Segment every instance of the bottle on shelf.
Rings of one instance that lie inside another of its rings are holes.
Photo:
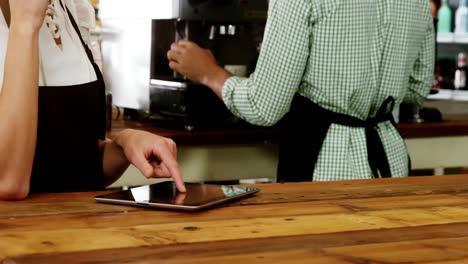
[[[440,8],[438,11],[438,30],[436,30],[440,33],[448,33],[453,31],[451,31],[452,21],[452,11],[449,5],[448,4],[447,0],[443,0]]]
[[[455,33],[458,34],[467,34],[468,32],[468,0],[460,0],[459,2],[459,6],[456,11],[455,20]]]
[[[457,63],[457,67],[455,73],[454,86],[455,90],[466,90],[467,82],[466,77],[467,79],[467,58],[465,53],[459,53],[458,56]]]

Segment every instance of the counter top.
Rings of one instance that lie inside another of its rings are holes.
[[[468,136],[468,120],[464,121],[446,121],[430,123],[415,124],[409,123],[404,123],[398,124],[398,128],[403,138],[407,139],[416,138],[442,137],[464,136]]]
[[[0,262],[9,263],[129,263],[349,263],[468,263],[468,175],[420,177],[400,179],[366,180],[339,182],[274,184],[258,185],[262,190],[259,194],[212,210],[196,213],[182,213],[94,203],[93,197],[101,193],[77,193],[33,195],[22,202],[0,202]]]
[[[257,127],[238,129],[228,129],[205,131],[198,131],[190,132],[182,130],[163,128],[151,123],[145,123],[133,121],[114,121],[111,136],[116,133],[126,128],[133,128],[147,131],[171,138],[179,145],[194,145],[217,144],[241,144],[264,143],[264,142],[275,143],[279,142],[279,130],[276,128],[267,128]],[[466,121],[446,121],[435,123],[411,124],[398,124],[400,132],[405,139],[418,138],[439,137],[462,136],[468,136],[468,120]]]
[[[178,145],[191,145],[234,144],[241,144],[262,143],[266,142],[275,143],[279,141],[279,130],[276,128],[270,128],[256,127],[237,129],[227,129],[196,131],[186,131],[182,129],[166,128],[147,122],[141,122],[120,120],[118,121],[113,121],[112,129],[110,137],[127,128],[143,130],[173,139]]]

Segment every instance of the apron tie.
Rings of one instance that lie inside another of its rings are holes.
[[[389,121],[396,126],[392,113],[395,105],[395,101],[394,97],[389,96],[383,103],[377,112],[376,116],[366,120],[362,120],[352,116],[336,113],[323,108],[317,105],[317,107],[322,108],[318,111],[323,111],[332,124],[337,124],[350,127],[361,127],[365,128],[366,141],[369,165],[371,169],[374,178],[379,178],[379,176],[385,178],[391,177],[391,172],[387,156],[381,139],[378,133],[377,128],[380,123]]]
[[[385,177],[391,177],[391,172],[389,162],[384,147],[383,143],[377,131],[378,124],[389,121],[396,125],[392,113],[395,106],[395,99],[391,96],[387,98],[379,109],[374,117],[364,120],[351,116],[334,112],[324,108],[304,97],[297,94],[294,98],[289,112],[281,122],[280,148],[278,170],[278,181],[311,181],[316,164],[324,141],[326,137],[331,124],[337,124],[350,127],[359,127],[365,129],[366,142],[369,164],[374,178]],[[305,116],[311,117],[311,123],[304,120]]]
[[[391,177],[391,172],[387,156],[384,148],[383,143],[379,135],[377,130],[378,124],[384,122],[391,121],[394,126],[395,122],[392,114],[395,104],[395,99],[390,96],[384,102],[380,108],[377,112],[376,116],[367,120],[365,130],[369,164],[373,174],[374,178],[378,178],[380,174],[380,176],[384,178]]]

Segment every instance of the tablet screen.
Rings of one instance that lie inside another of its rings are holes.
[[[156,184],[133,188],[127,191],[122,191],[106,195],[96,197],[97,201],[110,202],[125,201],[140,205],[160,207],[175,207],[179,206],[194,207],[203,207],[214,203],[218,204],[221,202],[230,200],[250,194],[260,191],[258,190],[260,189],[236,186],[207,184],[191,183],[186,183],[187,193],[182,193],[178,192],[173,181],[169,181]]]

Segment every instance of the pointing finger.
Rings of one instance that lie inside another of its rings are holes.
[[[183,179],[181,175],[180,168],[175,158],[172,154],[167,147],[161,147],[157,148],[153,149],[155,155],[158,156],[161,161],[162,161],[169,171],[171,176],[173,179],[177,187],[180,192],[186,192],[186,190]]]

